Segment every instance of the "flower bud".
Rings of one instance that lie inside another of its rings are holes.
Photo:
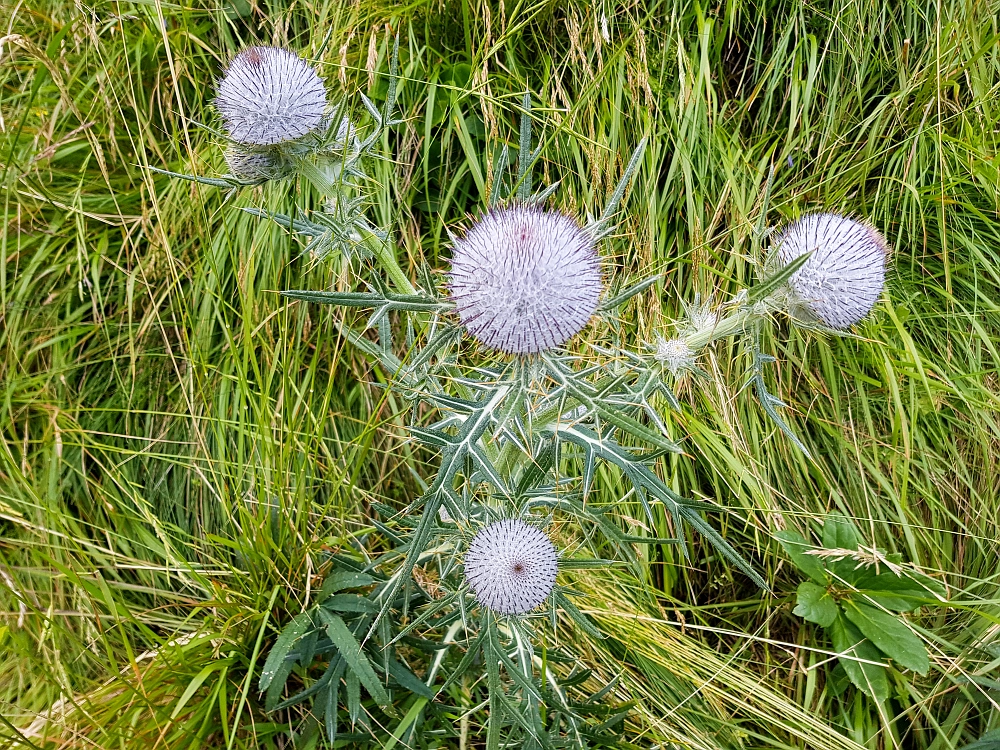
[[[293,171],[292,167],[281,155],[262,151],[250,151],[234,147],[227,150],[225,157],[231,175],[244,182],[254,184],[288,177]]]

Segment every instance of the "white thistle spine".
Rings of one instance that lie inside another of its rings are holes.
[[[455,243],[449,280],[450,293],[461,321],[472,335],[491,348],[512,354],[531,354],[561,346],[585,327],[596,310],[603,287],[598,254],[592,237],[571,218],[559,212],[524,206],[516,206],[492,211],[484,216]]]
[[[544,532],[519,519],[505,519],[486,526],[477,533],[465,555],[465,576],[480,604],[497,613],[505,615],[523,614],[536,608],[547,598],[553,589],[558,569],[558,555],[554,545]]]

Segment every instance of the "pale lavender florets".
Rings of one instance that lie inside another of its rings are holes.
[[[257,46],[245,49],[234,58],[219,83],[215,105],[222,116],[229,136],[235,142],[251,145],[271,145],[299,138],[320,126],[326,104],[326,93],[322,80],[307,63],[291,51],[282,48]]]
[[[584,328],[596,310],[602,290],[600,263],[593,238],[571,218],[559,212],[524,206],[492,210],[470,228],[455,244],[449,278],[450,293],[461,321],[472,335],[489,347],[511,354],[530,354],[560,346]]]
[[[831,328],[844,330],[861,321],[872,309],[881,295],[884,286],[888,245],[880,233],[870,226],[836,214],[820,213],[806,215],[786,228],[777,241],[778,262],[785,265],[802,254],[810,252],[811,256],[791,278],[789,285],[793,294],[790,311],[794,315],[822,323]]]
[[[477,533],[464,557],[465,576],[480,603],[492,611],[506,615],[526,613],[540,605],[549,595],[554,587],[558,566],[558,558],[555,546],[542,531],[519,519],[505,519],[486,526]]]

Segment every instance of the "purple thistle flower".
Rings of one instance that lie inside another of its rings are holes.
[[[449,279],[450,294],[460,318],[470,334],[491,348],[512,354],[532,354],[562,345],[583,328],[596,310],[603,287],[599,259],[593,238],[571,218],[559,212],[524,205],[490,211],[455,242]]]
[[[249,145],[271,145],[299,138],[320,126],[326,104],[326,93],[322,80],[308,64],[294,53],[283,48],[258,46],[245,49],[233,59],[219,83],[215,105],[222,116],[230,138],[236,142]]]
[[[844,330],[861,321],[871,310],[880,297],[885,281],[886,262],[889,251],[887,242],[877,230],[866,224],[832,213],[808,214],[789,225],[776,241],[778,261],[783,266],[805,253],[811,252],[809,259],[790,279],[792,297],[790,313],[807,321],[819,321],[831,328]]]
[[[523,521],[516,519],[505,519],[486,526],[476,534],[465,556],[465,576],[481,605],[499,614],[522,614],[530,611],[544,602],[554,587],[558,565],[556,548],[544,532]]]

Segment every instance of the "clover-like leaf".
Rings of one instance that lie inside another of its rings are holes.
[[[797,605],[792,613],[825,628],[829,627],[837,617],[839,612],[837,604],[827,589],[807,581],[802,583],[798,588]]]

